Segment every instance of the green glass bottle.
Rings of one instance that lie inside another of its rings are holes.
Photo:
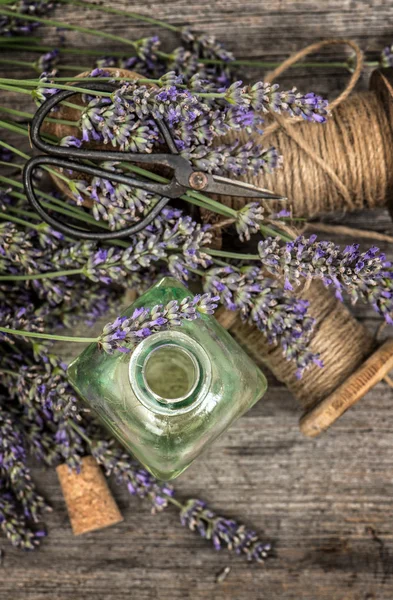
[[[249,409],[266,391],[266,380],[263,374],[224,328],[211,316],[203,315],[196,320],[183,322],[181,326],[151,335],[138,344],[130,355],[116,351],[111,355],[106,354],[93,342],[73,361],[68,370],[70,382],[111,432],[153,475],[162,480],[173,479],[186,469],[208,444],[229,427],[231,423]],[[190,291],[175,279],[166,277],[140,297],[123,314],[129,317],[137,307],[150,307],[191,296]]]

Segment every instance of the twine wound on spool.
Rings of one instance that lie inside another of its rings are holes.
[[[271,116],[274,122],[269,123],[262,134],[241,132],[228,134],[221,141],[233,142],[236,137],[243,143],[252,139],[263,146],[272,145],[284,156],[283,166],[270,174],[261,172],[257,177],[245,176],[244,180],[272,190],[279,194],[289,198],[288,206],[295,217],[311,217],[332,212],[344,212],[387,205],[387,199],[393,195],[393,89],[391,84],[393,69],[384,69],[374,72],[370,80],[370,90],[350,95],[361,74],[363,63],[362,54],[358,46],[350,40],[326,40],[310,46],[295,54],[286,61],[266,79],[270,82],[298,60],[324,46],[343,44],[349,45],[355,52],[357,60],[355,69],[346,88],[329,106],[332,114],[324,124],[310,123],[301,118],[286,118],[274,112]],[[246,199],[225,197],[224,203],[238,210],[244,205]],[[282,203],[275,208],[284,208]]]
[[[73,471],[65,464],[59,465],[56,469],[62,489],[74,535],[79,535],[116,524],[124,520],[110,491],[100,467],[92,456],[87,456],[82,459],[82,464],[80,474]]]
[[[363,66],[362,53],[356,44],[349,40],[327,40],[309,46],[288,59],[266,79],[271,81],[293,64],[308,54],[328,45],[347,44],[354,49],[357,59],[356,68],[345,91],[329,105],[334,115],[324,124],[309,124],[301,118],[290,119],[274,114],[275,122],[267,127],[263,135],[252,134],[251,138],[264,145],[267,140],[284,155],[284,166],[273,173],[244,177],[247,182],[270,189],[289,198],[292,215],[310,217],[334,211],[344,212],[367,207],[372,208],[385,205],[393,190],[393,69],[375,70],[370,81],[370,91],[348,97],[359,77]],[[313,365],[297,380],[295,363],[286,361],[279,346],[269,344],[263,335],[255,326],[243,323],[236,314],[225,310],[219,312],[217,318],[240,342],[256,361],[267,365],[279,381],[283,382],[296,397],[305,412],[300,421],[300,428],[305,435],[313,437],[324,431],[393,369],[393,341],[388,341],[378,348],[369,333],[321,282],[314,281],[299,295],[310,302],[309,313],[316,320],[310,343],[311,351],[320,355],[324,363],[324,368]],[[221,202],[238,210],[247,203],[248,199],[224,197]],[[240,131],[240,142],[249,141],[250,136]],[[204,221],[211,222],[208,211],[204,211]],[[232,134],[225,136],[224,141],[234,141]],[[221,225],[214,223],[213,227],[216,231]]]
[[[253,325],[242,322],[237,314],[223,309],[217,312],[217,319],[229,331],[254,359],[258,363],[268,366],[277,379],[285,384],[294,395],[303,409],[304,414],[300,422],[300,429],[305,435],[313,437],[325,430],[382,379],[393,367],[393,341],[388,341],[375,350],[375,340],[360,322],[356,320],[350,312],[321,282],[315,281],[299,295],[310,302],[309,313],[315,320],[315,325],[310,342],[310,350],[320,355],[324,363],[323,369],[314,364],[305,371],[301,379],[296,378],[297,367],[294,362],[285,360],[281,346],[269,344],[264,335]]]

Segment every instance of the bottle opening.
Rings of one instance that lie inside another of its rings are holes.
[[[167,403],[171,404],[185,400],[195,389],[198,383],[200,374],[198,363],[193,354],[186,349],[174,344],[164,344],[152,350],[145,360],[143,367],[143,377],[146,388],[159,402]]]

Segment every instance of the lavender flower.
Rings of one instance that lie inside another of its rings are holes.
[[[148,37],[137,40],[136,44],[138,57],[143,61],[147,62],[148,61],[154,62],[158,59],[155,53],[158,49],[160,45],[160,41],[157,35],[156,36]]]
[[[34,31],[39,26],[39,22],[26,21],[13,17],[11,17],[0,15],[0,36],[15,36],[28,34]],[[15,8],[16,12],[39,16],[44,16],[52,10],[56,3],[51,0],[19,0],[10,8]]]
[[[53,265],[60,269],[68,269],[81,268],[84,275],[94,282],[109,284],[115,281],[124,285],[140,284],[139,274],[141,270],[150,268],[153,263],[162,260],[167,261],[170,273],[180,276],[185,282],[189,274],[189,268],[207,267],[211,261],[210,257],[200,249],[211,242],[211,236],[208,225],[203,226],[187,216],[183,216],[182,211],[166,207],[148,228],[137,234],[128,249],[101,248],[94,244],[78,243],[60,249],[50,256],[51,267],[41,261],[37,268],[44,270],[53,269]],[[177,251],[176,255],[171,253]]]
[[[174,492],[171,485],[163,482],[159,482],[138,463],[134,460],[120,448],[114,445],[113,441],[93,441],[91,448],[92,454],[100,465],[105,469],[106,476],[114,476],[118,484],[125,484],[130,494],[135,495],[141,498],[148,498],[152,504],[152,513],[160,512],[168,506],[168,498],[172,497]]]
[[[33,550],[39,544],[40,538],[47,534],[42,531],[35,532],[28,526],[25,518],[19,514],[17,504],[11,492],[7,490],[4,483],[0,478],[0,529],[10,541],[12,545],[25,550]]]
[[[180,514],[180,520],[182,525],[189,528],[192,531],[197,531],[203,538],[211,540],[216,550],[220,550],[224,547],[239,554],[245,554],[249,561],[256,561],[262,563],[270,556],[272,549],[271,544],[260,540],[255,532],[246,528],[243,524],[239,524],[237,521],[216,515],[213,511],[208,508],[205,502],[197,499],[189,499],[183,507]]]
[[[19,265],[27,269],[33,269],[37,268],[37,261],[42,254],[34,248],[31,239],[31,235],[23,233],[12,222],[0,222],[0,271],[10,270],[8,271],[16,270]]]
[[[181,325],[184,320],[195,320],[202,314],[213,314],[219,297],[206,293],[192,298],[188,297],[179,302],[175,300],[169,302],[165,305],[157,305],[152,308],[136,308],[130,317],[119,317],[113,322],[106,325],[99,339],[99,346],[110,355],[115,349],[129,353],[130,349],[126,344],[134,346],[143,339],[157,332]]]
[[[253,202],[246,205],[237,212],[236,222],[235,224],[237,232],[241,241],[250,240],[251,234],[258,232],[261,224],[264,218],[263,214],[265,209],[257,202]]]
[[[259,111],[267,112],[271,110],[278,113],[287,112],[291,116],[300,116],[306,120],[311,121],[315,121],[321,123],[325,122],[328,114],[327,105],[327,101],[314,93],[310,93],[303,95],[294,88],[289,91],[279,91],[279,85],[261,82],[257,82],[248,91],[251,106],[254,110]]]
[[[379,62],[381,67],[392,67],[393,65],[393,45],[384,48],[381,53]]]
[[[142,213],[151,205],[158,201],[159,197],[146,191],[126,184],[118,183],[113,184],[109,179],[98,177],[93,177],[89,183],[82,180],[75,181],[75,199],[79,204],[83,196],[93,201],[92,213],[96,220],[103,220],[108,222],[110,229],[114,230],[119,227],[124,227],[125,224],[136,220],[138,213]],[[100,165],[103,169],[117,173],[121,172],[113,162],[107,162]],[[72,145],[77,145],[75,144],[72,139]]]
[[[293,285],[299,285],[300,278],[313,279],[320,279],[326,287],[333,287],[337,298],[343,302],[343,292],[348,294],[352,303],[356,303],[359,299],[370,304],[388,323],[393,324],[393,272],[391,262],[387,261],[385,255],[376,247],[372,247],[364,252],[360,252],[358,243],[348,246],[343,250],[332,242],[318,241],[314,234],[308,239],[302,236],[284,246],[280,246],[277,240],[269,239],[259,244],[259,253],[265,267],[276,275],[284,273],[286,289],[292,289]]]
[[[3,482],[12,492],[16,500],[20,505],[25,517],[32,520],[37,521],[40,514],[43,510],[50,510],[43,497],[38,494],[31,480],[30,472],[26,465],[26,454],[21,434],[16,423],[11,414],[0,405],[0,478]]]
[[[307,314],[308,302],[291,295],[284,289],[279,281],[275,279],[267,278],[258,267],[246,267],[239,269],[229,267],[209,269],[205,275],[204,284],[204,290],[212,294],[217,294],[225,307],[229,310],[239,310],[241,317],[246,321],[253,324],[264,333],[269,343],[282,345],[283,353],[287,360],[295,360],[298,367],[297,376],[300,377],[305,369],[313,363],[322,366],[320,359],[308,349],[308,345],[314,324],[314,320]]]
[[[175,49],[172,53],[173,61],[169,66],[189,79],[197,73],[204,79],[214,83],[216,88],[226,86],[230,80],[230,72],[227,65],[234,59],[233,54],[226,50],[220,42],[218,42],[214,36],[203,34],[198,34],[185,27],[182,31],[182,40],[185,45]],[[200,59],[212,59],[224,61],[224,64],[202,65]]]
[[[275,148],[264,149],[260,145],[255,144],[253,140],[250,140],[244,144],[240,144],[237,140],[231,145],[225,144],[215,147],[200,145],[191,147],[191,149],[185,148],[181,151],[181,155],[185,158],[190,161],[195,168],[209,172],[221,174],[228,173],[237,176],[248,174],[255,176],[262,171],[269,173],[275,168],[281,165],[282,161],[282,157],[278,154]]]
[[[59,59],[59,49],[54,49],[47,52],[39,57],[35,64],[36,68],[41,72],[48,72],[53,70]]]
[[[94,98],[83,112],[81,118],[81,126],[84,140],[103,141],[127,149],[125,144],[132,140],[136,145],[136,151],[151,151],[153,144],[161,139],[151,117],[158,119],[165,119],[172,130],[173,135],[180,150],[195,151],[194,146],[210,145],[215,136],[222,135],[233,129],[247,129],[259,127],[261,119],[257,112],[272,110],[279,112],[287,112],[292,116],[301,116],[307,120],[324,121],[327,114],[326,101],[312,93],[303,96],[295,90],[279,92],[276,87],[260,82],[251,87],[243,86],[241,82],[236,82],[228,87],[218,99],[216,94],[208,95],[211,90],[209,82],[203,86],[201,79],[192,79],[190,90],[178,88],[180,79],[170,72],[160,78],[163,84],[160,88],[139,85],[133,82],[124,84],[113,96],[113,101],[108,98]],[[195,88],[204,95],[203,100],[195,95]],[[252,151],[252,145],[248,145],[248,152]]]
[[[32,365],[19,367],[17,378],[4,375],[5,381],[7,381],[10,395],[18,400],[25,420],[34,425],[33,430],[38,427],[44,431],[46,422],[51,423],[53,428],[51,432],[51,447],[56,447],[56,454],[48,456],[43,446],[39,443],[36,449],[37,453],[49,463],[61,460],[73,468],[80,468],[80,458],[85,452],[81,439],[76,432],[68,427],[67,420],[70,416],[77,417],[79,412],[77,408],[75,395],[66,377],[66,367],[56,357],[44,352],[34,360]],[[23,357],[16,362],[23,361]]]

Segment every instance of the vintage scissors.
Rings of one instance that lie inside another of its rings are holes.
[[[89,240],[101,241],[128,237],[142,230],[153,221],[170,200],[178,198],[190,190],[233,196],[279,200],[283,198],[265,189],[248,184],[194,169],[188,161],[179,155],[176,145],[166,124],[163,119],[154,119],[171,153],[153,153],[149,154],[62,147],[45,142],[41,137],[40,130],[44,120],[51,110],[58,104],[76,93],[70,89],[57,93],[46,100],[37,110],[31,124],[30,131],[31,142],[40,150],[47,154],[31,158],[25,165],[23,175],[24,188],[29,202],[42,219],[52,227],[68,236]],[[79,172],[135,187],[162,196],[159,202],[139,221],[128,227],[113,231],[86,231],[60,221],[46,212],[37,197],[34,189],[32,177],[34,169],[43,165],[49,165],[59,168]],[[100,167],[91,166],[79,161],[84,159],[97,162],[106,161],[118,161],[143,164],[150,166],[170,167],[173,171],[172,179],[166,184],[153,182],[106,170]],[[92,92],[96,90],[113,92],[117,87],[107,83],[88,85]]]

